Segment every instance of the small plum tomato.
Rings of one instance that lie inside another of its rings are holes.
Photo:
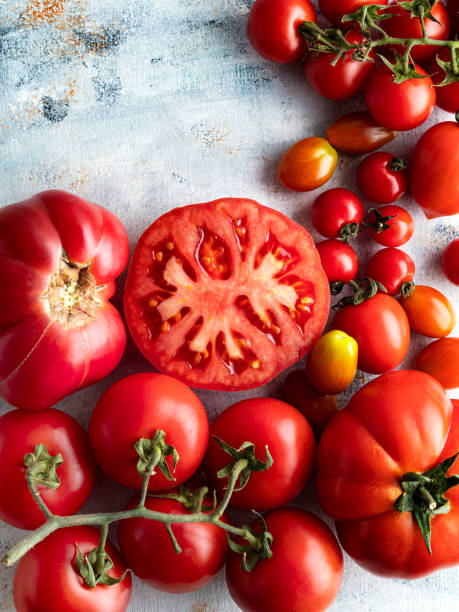
[[[338,150],[349,154],[353,154],[357,155],[370,153],[391,142],[396,137],[396,132],[388,129],[378,124],[373,118],[368,111],[357,111],[346,115],[337,120],[328,127],[326,136],[331,145]]]
[[[315,200],[312,210],[312,221],[314,226],[319,233],[329,238],[340,238],[345,242],[349,242],[351,237],[356,237],[364,215],[363,205],[358,196],[348,189],[340,188],[334,188],[324,192]]]
[[[278,171],[278,178],[280,182],[286,189],[297,192],[302,192],[311,191],[319,187],[328,181],[335,171],[338,159],[338,154],[326,139],[318,137],[311,137],[302,140],[291,146],[284,154],[279,162]]]
[[[357,371],[358,353],[358,343],[346,333],[339,330],[332,330],[321,337],[314,346],[308,356],[306,371],[307,377],[310,385],[322,394],[331,395],[337,395],[346,389],[352,382]]]
[[[394,296],[400,292],[404,283],[409,283],[413,280],[415,272],[415,264],[411,257],[406,253],[396,248],[390,247],[379,250],[375,253],[368,262],[366,276],[382,284],[389,295]]]
[[[376,209],[374,208],[369,210],[369,222],[365,225],[370,228],[370,232],[373,240],[382,245],[388,247],[397,247],[402,245],[410,240],[414,232],[414,223],[410,214],[403,208],[396,205],[389,205]]]
[[[360,190],[366,198],[372,202],[379,204],[386,204],[393,203],[404,195],[408,189],[408,173],[407,166],[405,161],[386,152],[375,152],[368,156],[360,163],[357,173],[357,183]]]
[[[342,283],[348,283],[356,277],[359,264],[357,255],[353,248],[348,244],[336,239],[329,239],[315,244],[320,256],[322,265],[330,284],[334,285],[336,283],[340,284],[342,289]],[[332,293],[336,292],[332,286]]]
[[[422,285],[416,285],[413,292],[406,296],[402,296],[400,302],[407,315],[411,330],[429,338],[442,338],[450,334],[455,327],[456,317],[454,309],[451,303],[445,295],[439,291],[431,287]]]
[[[421,350],[416,359],[416,369],[420,370],[432,376],[438,380],[445,389],[454,389],[459,387],[459,338],[444,337],[431,343]]]
[[[445,274],[450,281],[455,284],[459,286],[459,237],[450,243],[446,248],[443,254],[442,259],[442,264]]]

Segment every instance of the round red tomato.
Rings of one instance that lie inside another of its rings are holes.
[[[389,247],[398,247],[408,242],[411,238],[414,232],[414,223],[412,217],[405,209],[396,205],[389,205],[376,209],[370,209],[367,226],[370,227],[370,232],[373,239],[381,245]]]
[[[455,284],[459,286],[459,237],[450,243],[446,248],[443,254],[442,259],[442,264],[445,274],[450,281]]]
[[[447,85],[442,85],[436,88],[437,100],[437,105],[444,110],[448,112],[455,113],[459,110],[459,77],[456,77],[456,80]],[[427,69],[431,76],[432,80],[435,85],[439,85],[444,81],[446,73],[443,69],[437,62],[437,57],[442,61],[450,61],[450,50],[447,48],[443,48],[428,62]]]
[[[408,188],[408,170],[405,162],[389,153],[385,152],[375,152],[364,159],[359,165],[357,173],[357,183],[360,190],[367,199],[378,204],[386,204],[394,202],[403,196],[406,192]]]
[[[83,612],[125,612],[128,606],[132,588],[132,578],[129,572],[121,582],[110,586],[98,584],[92,589],[87,584],[76,567],[77,545],[83,556],[97,547],[100,539],[99,531],[92,527],[81,526],[59,529],[35,546],[19,561],[14,578],[14,601],[17,612]],[[127,567],[121,555],[111,542],[107,541],[105,549],[114,564],[108,575],[114,578],[120,578]]]
[[[431,79],[420,66],[415,65],[416,71],[422,75],[426,75],[425,78],[412,78],[395,84],[392,71],[385,65],[380,65],[369,77],[365,90],[365,98],[367,107],[370,113],[377,122],[391,130],[404,131],[413,129],[424,123],[433,111],[436,101],[436,92]]]
[[[125,330],[120,314],[109,301],[115,289],[114,280],[126,266],[129,254],[128,238],[120,220],[107,210],[63,191],[46,191],[22,202],[0,209],[0,252],[3,264],[0,268],[0,394],[13,405],[31,410],[46,408],[78,389],[87,386],[104,377],[116,367],[124,351],[126,340]]]
[[[245,442],[253,442],[255,457],[266,463],[266,445],[273,459],[273,465],[265,471],[253,471],[243,489],[234,493],[230,502],[233,507],[250,510],[254,508],[259,511],[270,510],[285,505],[301,492],[311,475],[314,464],[315,452],[315,440],[311,427],[305,418],[296,408],[279,400],[268,398],[255,398],[236,403],[219,415],[211,426],[211,436],[205,460],[206,472],[212,484],[221,497],[228,483],[227,478],[217,478],[217,472],[232,462],[232,457],[224,451],[212,436],[216,436],[228,445],[237,449]]]
[[[320,335],[327,320],[329,303],[327,280],[311,238],[307,231],[280,213],[249,200],[227,199],[209,203],[178,208],[162,216],[141,237],[136,247],[130,267],[124,298],[126,319],[133,338],[142,353],[159,369],[195,387],[230,390],[248,389],[262,385],[302,357]]]
[[[319,443],[317,491],[320,504],[327,514],[336,520],[339,539],[345,550],[359,565],[376,574],[401,578],[417,578],[439,569],[459,563],[459,485],[444,493],[451,506],[445,513],[433,514],[431,521],[431,555],[428,550],[412,512],[393,507],[403,493],[402,477],[410,478],[410,473],[422,474],[455,454],[459,446],[459,410],[453,416],[452,405],[440,384],[433,378],[421,372],[403,370],[390,373],[373,380],[355,394],[347,406],[329,423]],[[415,498],[415,504],[420,511],[427,511],[422,501],[421,492]],[[450,473],[457,473],[459,460],[451,468]]]
[[[452,389],[459,388],[459,338],[444,337],[426,346],[418,355],[416,359],[416,369],[420,370],[436,378],[442,385],[446,389]]]
[[[408,296],[402,296],[400,302],[407,315],[411,330],[427,337],[436,338],[447,336],[454,329],[456,322],[456,318],[454,309],[447,297],[439,291],[429,286],[416,285],[413,292]]]
[[[319,137],[310,137],[294,143],[284,154],[279,162],[278,171],[278,179],[282,186],[290,191],[301,192],[311,191],[326,183],[331,177],[335,171],[338,159],[338,154],[326,139]]]
[[[34,452],[35,446],[41,444],[46,445],[48,452],[51,456],[62,455],[63,463],[57,467],[56,472],[61,484],[56,490],[41,484],[37,484],[38,491],[51,512],[62,515],[72,515],[80,509],[89,497],[95,480],[95,464],[91,454],[87,433],[77,422],[64,412],[50,408],[37,412],[28,412],[20,410],[13,410],[0,417],[0,519],[9,524],[22,529],[34,529],[45,522],[45,518],[29,491],[25,476],[24,455]]]
[[[343,564],[342,554],[335,537],[326,524],[311,513],[296,508],[286,508],[271,512],[264,516],[268,531],[273,536],[272,557],[268,559],[261,559],[249,573],[241,569],[241,556],[230,550],[226,570],[226,580],[231,596],[239,608],[245,612],[287,612],[298,611],[319,612],[326,610],[336,598],[342,582]]]
[[[370,60],[363,62],[352,58],[353,51],[348,51],[336,65],[332,65],[334,54],[316,52],[312,50],[307,56],[304,67],[306,79],[312,88],[323,97],[333,100],[344,100],[360,93],[364,88],[369,75],[375,70],[374,53],[370,54]],[[359,32],[352,31],[346,34],[346,40],[351,43],[359,44],[367,39]]]
[[[251,9],[248,21],[248,36],[253,47],[263,57],[271,61],[279,63],[287,63],[299,60],[304,56],[306,49],[306,40],[298,33],[299,26],[305,21],[316,22],[316,12],[310,0],[256,0]]]
[[[351,237],[356,236],[364,215],[364,210],[361,200],[352,191],[342,188],[334,188],[324,192],[315,200],[312,210],[312,222],[317,231],[328,238],[341,238],[347,243]]]
[[[371,0],[319,0],[318,2],[320,11],[328,21],[335,25],[339,25],[343,16],[344,15],[353,13],[363,6],[376,3]],[[382,0],[377,2],[377,4],[388,4],[389,0]],[[349,22],[347,22],[343,25],[349,26]]]
[[[379,293],[356,306],[348,305],[336,313],[332,325],[333,329],[342,330],[356,340],[358,344],[358,367],[365,372],[376,374],[387,372],[397,367],[404,359],[408,351],[410,339],[410,328],[408,319],[403,309],[395,299],[383,293]]]
[[[368,263],[366,276],[383,284],[389,295],[393,296],[399,293],[403,284],[413,280],[415,272],[415,264],[411,257],[406,253],[396,248],[389,247],[378,251],[371,258]]]
[[[453,121],[449,122],[438,123],[425,132],[416,145],[410,164],[410,189],[414,198],[423,209],[425,214],[428,219],[444,216],[453,215],[459,213],[459,124]]]
[[[172,526],[173,534],[183,552],[176,554],[171,539],[163,523],[143,518],[133,518],[120,521],[118,528],[119,545],[128,565],[137,576],[154,588],[173,593],[188,593],[201,588],[214,579],[224,564],[228,549],[225,531],[216,525],[208,523],[179,523]],[[149,510],[170,514],[188,514],[189,512],[181,502],[170,499],[147,497],[145,507]],[[140,499],[137,494],[126,506],[126,510],[136,507]],[[212,505],[212,499],[206,499],[205,503]],[[152,551],[160,551],[160,554],[152,554]]]
[[[321,260],[322,266],[330,283],[340,282],[348,283],[356,277],[359,265],[358,258],[353,248],[349,245],[337,239],[329,239],[316,244]]]
[[[173,472],[173,456],[168,456],[166,460],[175,480],[168,480],[157,467],[149,482],[149,490],[154,491],[172,488],[190,478],[199,466],[206,450],[209,434],[209,426],[205,411],[198,397],[184,384],[168,376],[151,373],[144,373],[129,376],[112,385],[101,397],[93,412],[89,431],[91,444],[96,461],[109,477],[125,486],[140,489],[142,485],[142,479],[136,467],[139,456],[134,447],[135,443],[142,438],[151,439],[157,430],[165,431],[165,443],[174,447],[180,457]]]

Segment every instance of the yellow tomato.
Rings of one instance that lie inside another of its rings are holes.
[[[310,137],[296,143],[288,149],[281,159],[278,168],[278,177],[280,182],[286,189],[297,192],[311,191],[322,185],[330,179],[334,172],[338,161],[338,155],[336,151],[326,139],[318,137]]]
[[[343,391],[350,385],[356,374],[358,357],[358,345],[355,339],[344,332],[339,330],[332,330],[320,338],[309,353],[306,371],[309,383],[320,393],[331,395],[335,395]]]

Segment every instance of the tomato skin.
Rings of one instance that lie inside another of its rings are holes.
[[[404,359],[408,351],[410,338],[410,328],[408,319],[403,309],[395,299],[383,293],[379,293],[372,298],[365,301],[357,306],[349,305],[336,313],[331,328],[344,331],[357,341],[359,349],[358,366],[362,371],[374,374],[379,374],[387,372],[397,367]]]
[[[356,341],[345,333],[338,330],[332,330],[320,338],[309,354],[306,369],[307,378],[311,386],[321,393],[327,395],[337,395],[346,389],[352,382],[356,374],[358,357],[358,346]]]
[[[452,215],[459,213],[459,125],[455,122],[443,122],[435,125],[425,132],[416,145],[410,164],[410,190],[416,202],[420,205],[428,219]],[[438,176],[438,168],[441,168],[441,180]]]
[[[408,171],[406,167],[399,170],[398,164],[401,162],[396,157],[389,153],[385,152],[375,152],[368,156],[360,163],[357,173],[357,183],[360,190],[366,198],[375,203],[380,204],[388,204],[394,202],[403,196],[406,192],[408,188]],[[392,164],[397,168],[393,170]]]
[[[305,21],[317,22],[317,17],[314,7],[309,0],[256,0],[251,9],[248,21],[248,36],[253,47],[263,57],[273,62],[280,63],[289,63],[302,59],[306,50],[306,41],[298,32],[299,26]]]
[[[259,560],[252,572],[245,572],[241,567],[241,556],[230,550],[226,567],[226,582],[233,600],[245,612],[289,612],[298,611],[319,612],[327,609],[335,599],[341,586],[343,567],[342,553],[334,536],[325,523],[312,514],[303,510],[292,508],[285,508],[271,512],[264,516],[268,530],[273,535],[272,558]]]
[[[224,564],[228,549],[225,531],[216,525],[203,523],[173,524],[173,532],[182,550],[181,554],[176,554],[169,536],[163,524],[157,521],[140,518],[133,518],[118,522],[118,533],[120,549],[126,560],[128,565],[137,576],[154,588],[171,593],[189,593],[201,588],[214,579]],[[147,509],[168,514],[188,514],[189,512],[182,503],[174,500],[147,497],[145,505]],[[126,506],[126,510],[138,506],[139,496],[135,495]],[[212,505],[212,500],[206,499],[205,503]],[[161,554],[152,554],[152,551],[161,551]]]
[[[315,200],[312,210],[312,222],[317,231],[328,238],[336,238],[340,237],[340,230],[346,225],[353,223],[360,225],[363,219],[364,213],[363,205],[358,196],[348,189],[340,188],[334,188],[324,192]]]
[[[372,256],[368,263],[366,276],[383,284],[389,295],[394,296],[400,292],[402,284],[413,280],[415,272],[415,264],[411,257],[406,253],[396,248],[390,247],[378,251]]]
[[[279,163],[278,172],[278,178],[283,187],[289,190],[297,192],[302,192],[311,191],[321,186],[329,180],[335,171],[338,159],[337,153],[325,138],[315,137],[311,137],[302,140],[291,146],[284,154]]]
[[[70,515],[78,511],[88,499],[94,484],[96,468],[91,452],[86,431],[72,418],[65,413],[51,408],[39,412],[13,410],[0,417],[0,519],[9,524],[22,529],[34,529],[45,523],[45,517],[30,494],[25,477],[24,455],[33,452],[36,444],[45,444],[51,456],[62,454],[64,461],[56,470],[62,484],[55,490],[38,484],[38,491],[53,514]]]
[[[357,275],[359,262],[356,254],[353,248],[349,245],[337,239],[329,239],[315,245],[320,255],[322,265],[325,272],[330,283],[341,281],[347,283],[354,279]]]
[[[427,75],[423,78],[409,79],[399,84],[394,83],[393,74],[387,66],[381,65],[369,77],[365,90],[365,98],[367,107],[370,113],[377,122],[389,129],[403,131],[414,129],[426,121],[433,111],[436,101],[436,92],[431,79],[420,66],[415,65],[418,74]]]
[[[100,535],[99,530],[88,526],[61,528],[35,546],[19,561],[14,578],[14,601],[17,612],[83,612],[125,612],[128,606],[132,588],[132,579],[130,571],[120,583],[110,586],[98,584],[93,590],[87,586],[84,580],[79,574],[75,563],[77,552],[76,543],[84,556],[98,546]],[[126,564],[118,551],[108,539],[106,547],[106,551],[114,563],[114,567],[108,572],[111,577],[119,578],[127,568]]]
[[[451,21],[451,38],[453,38],[455,34],[459,34],[459,0],[447,0],[447,9],[449,13]]]
[[[206,414],[200,400],[186,385],[168,376],[153,373],[133,374],[122,379],[113,385],[102,395],[93,412],[89,432],[91,444],[96,461],[109,477],[125,486],[140,489],[142,485],[142,479],[136,469],[138,457],[133,445],[141,438],[150,439],[159,428],[166,433],[165,442],[175,447],[180,457],[174,473],[175,481],[170,481],[158,470],[149,480],[149,491],[170,489],[190,478],[197,469],[205,453],[209,434],[209,427]],[[167,457],[168,464],[172,472],[172,457]]]
[[[416,332],[424,336],[434,338],[441,338],[448,335],[454,329],[456,321],[456,317],[454,309],[447,297],[439,291],[429,286],[416,285],[414,291],[410,296],[401,298],[400,302],[407,315],[411,330]]]
[[[459,238],[452,241],[446,248],[443,254],[442,259],[442,266],[445,274],[450,281],[455,284],[459,286]]]
[[[359,9],[362,6],[375,3],[370,0],[320,0],[318,2],[320,11],[326,19],[335,25],[340,25],[343,15],[352,13]],[[388,4],[389,0],[382,0],[377,4]],[[349,25],[349,21],[344,24],[347,28]]]
[[[387,205],[377,209],[381,216],[385,217],[394,216],[394,218],[387,221],[389,228],[378,233],[375,228],[370,228],[371,237],[378,243],[387,247],[398,247],[408,242],[411,238],[414,232],[414,223],[410,214],[403,208],[396,205]],[[373,224],[376,220],[376,214],[370,211],[369,218],[369,222]]]
[[[452,338],[446,337],[435,341],[422,349],[416,359],[416,369],[431,375],[439,381],[445,389],[453,389],[459,387],[459,338]]]
[[[380,125],[373,119],[368,111],[356,111],[340,118],[328,127],[326,136],[331,145],[340,151],[350,154],[363,154],[372,152],[389,143],[395,138],[396,132],[388,129]]]
[[[267,444],[274,461],[269,470],[252,473],[246,486],[232,495],[230,503],[232,507],[249,510],[255,508],[259,511],[270,510],[285,505],[300,493],[306,484],[312,473],[315,457],[315,440],[311,427],[303,415],[293,406],[272,398],[254,398],[236,403],[219,415],[211,426],[211,435],[216,436],[237,450],[247,440],[255,445],[255,456],[265,462],[265,448]],[[231,456],[220,448],[216,440],[211,437],[205,459],[205,468],[209,479],[220,497],[224,493],[228,478],[217,478],[217,472],[232,461]]]
[[[451,113],[456,113],[459,109],[459,78],[455,82],[442,86],[436,88],[437,100],[437,105],[444,110]],[[450,61],[451,54],[449,48],[442,48],[429,62],[427,65],[427,69],[431,77],[434,84],[437,85],[443,82],[445,77],[445,71],[437,63],[437,57],[441,60],[446,61]]]

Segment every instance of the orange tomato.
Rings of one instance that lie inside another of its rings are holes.
[[[412,294],[407,297],[402,297],[400,302],[407,315],[411,330],[415,331],[424,336],[434,338],[441,338],[446,336],[454,329],[456,321],[455,311],[448,298],[439,291],[429,286],[417,285]]]
[[[428,345],[417,355],[415,368],[431,375],[439,381],[445,389],[453,389],[459,387],[459,338],[442,338]]]
[[[327,182],[334,173],[338,159],[338,155],[336,151],[326,139],[318,137],[311,137],[302,140],[291,146],[281,158],[278,169],[278,177],[280,182],[286,189],[297,192],[311,191]]]
[[[316,342],[308,356],[306,371],[308,380],[312,387],[323,394],[335,395],[342,392],[350,385],[356,374],[358,358],[358,345],[355,339],[344,332],[339,330],[332,330],[324,335]]]
[[[327,139],[336,149],[349,154],[362,154],[372,152],[392,141],[396,137],[396,132],[379,125],[367,111],[357,111],[344,116],[339,119],[329,126],[327,133]]]

